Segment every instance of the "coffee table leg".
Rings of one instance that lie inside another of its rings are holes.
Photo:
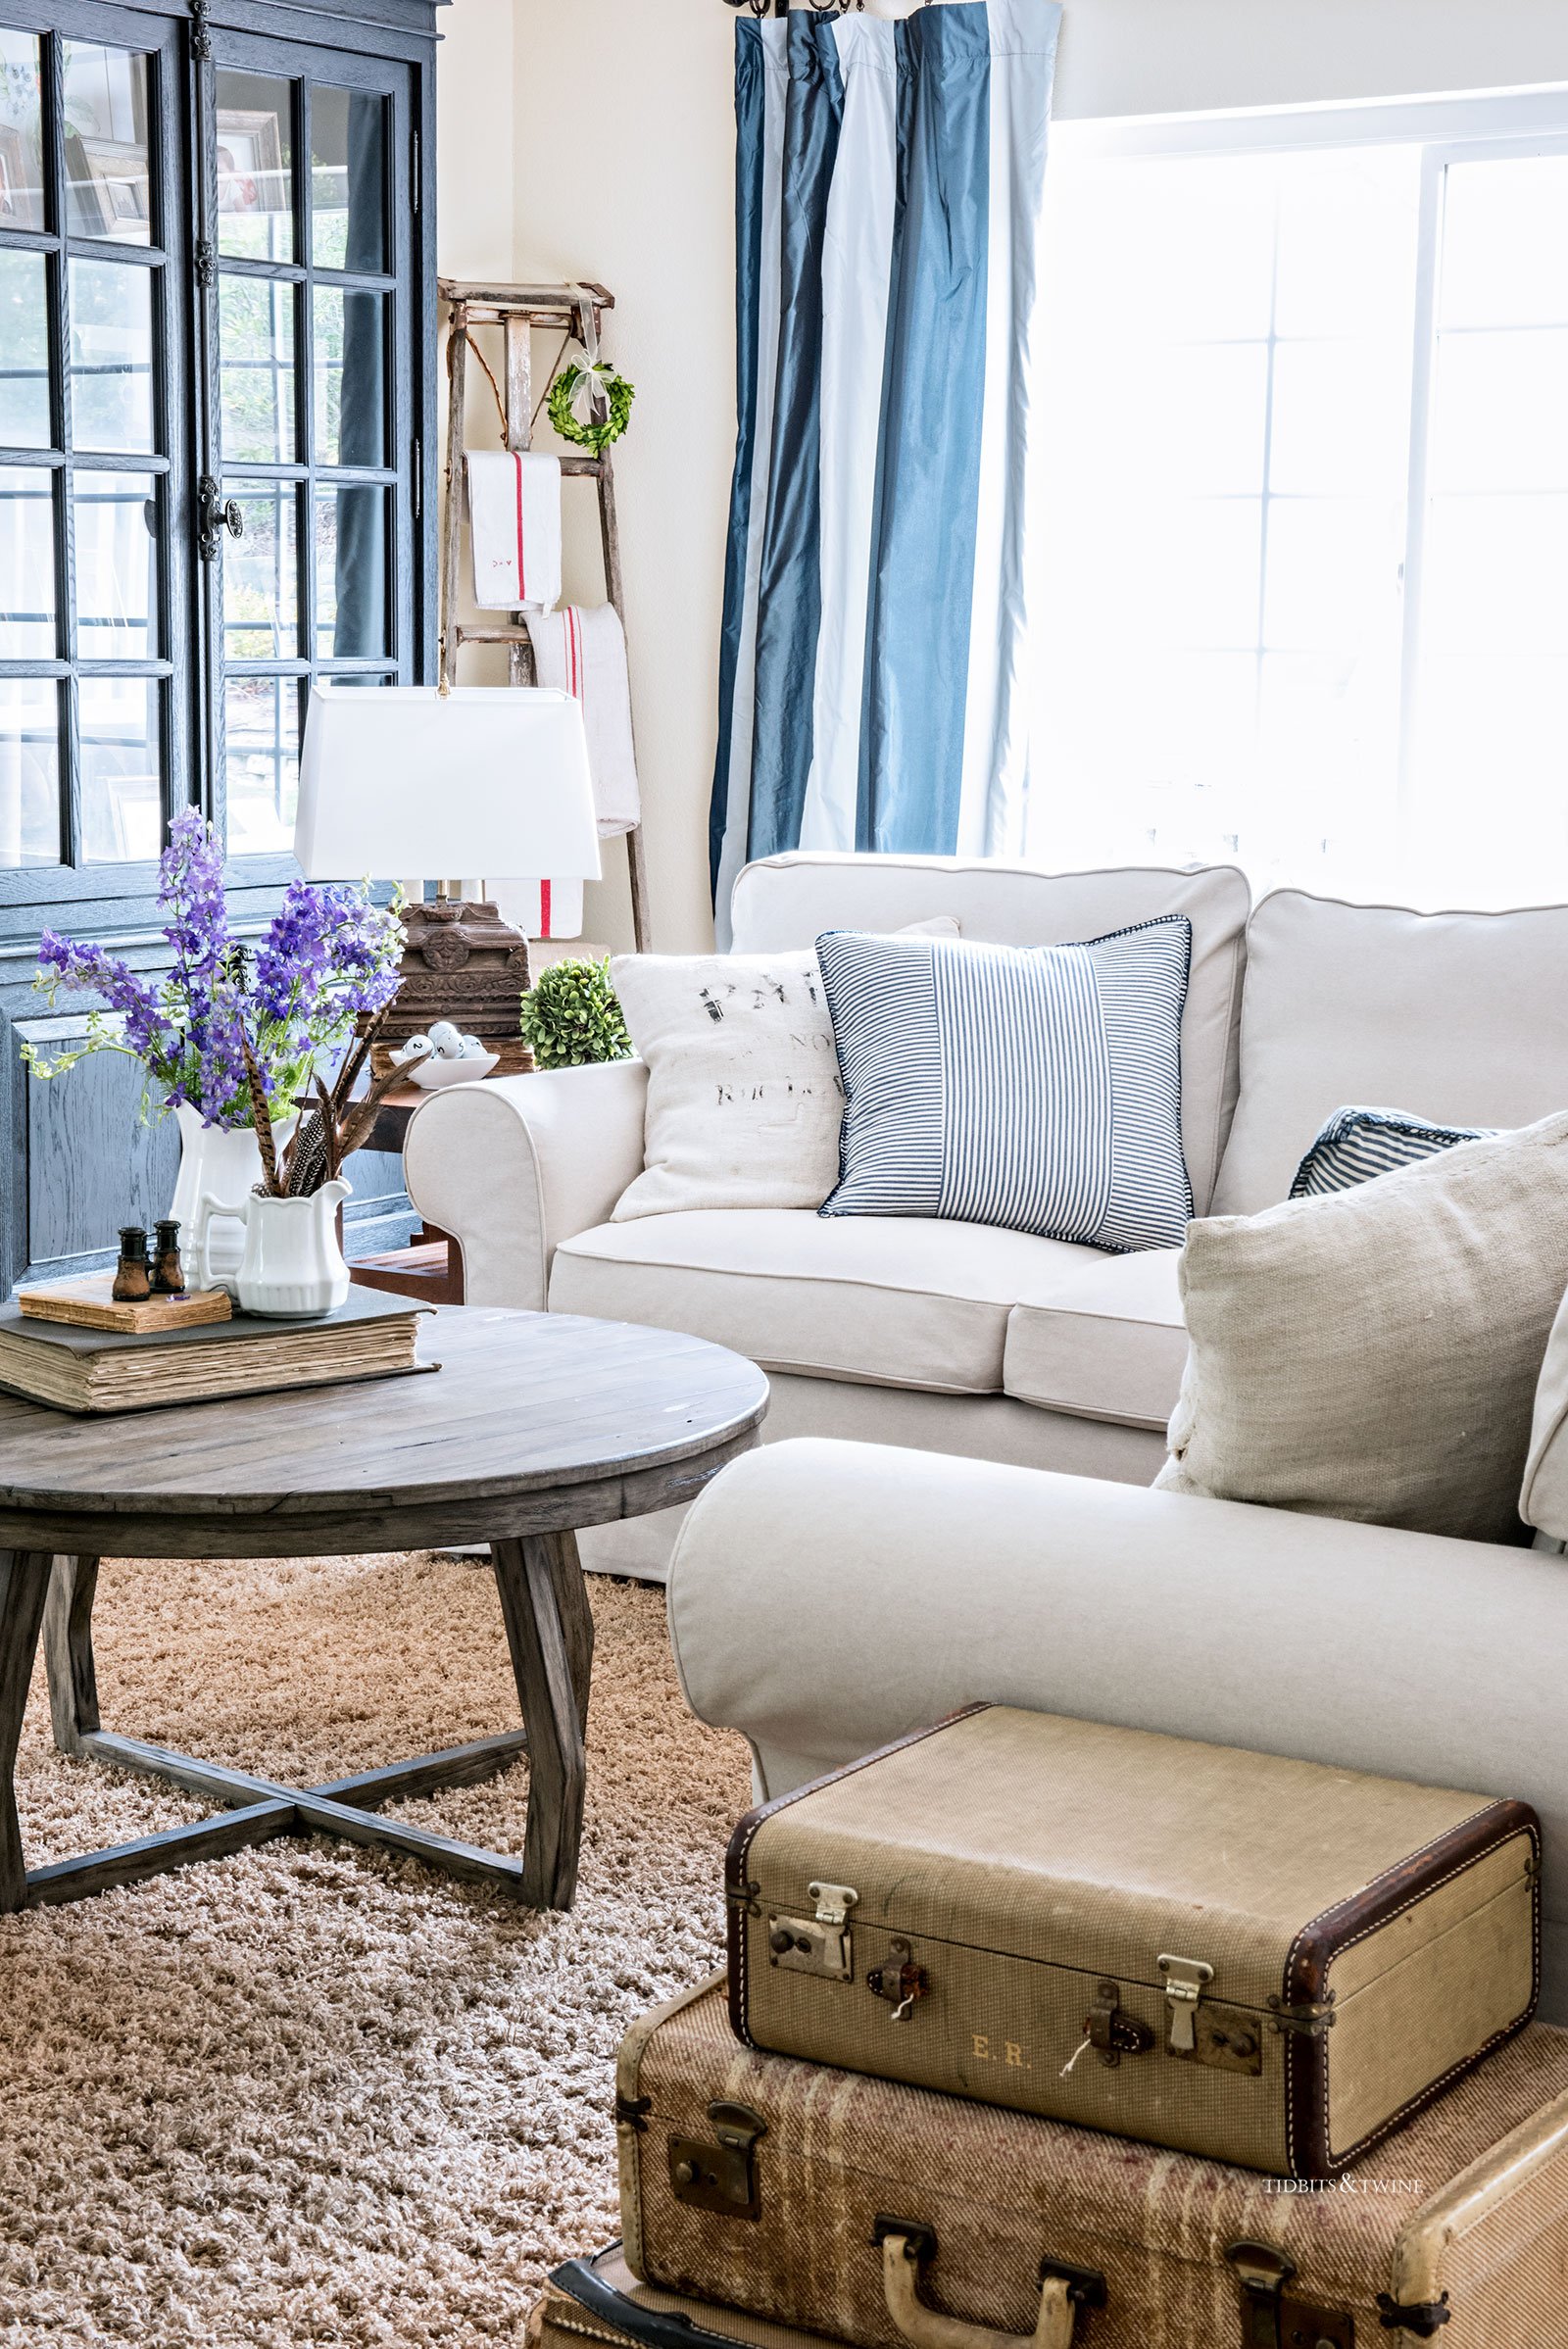
[[[0,1913],[18,1913],[26,1902],[26,1872],[14,1790],[14,1769],[49,1582],[51,1562],[50,1554],[0,1550]]]
[[[569,1534],[493,1542],[492,1558],[528,1742],[530,1778],[521,1897],[540,1908],[569,1908],[575,1895],[586,1778],[584,1732],[593,1642],[592,1623],[573,1539]]]
[[[97,1557],[59,1555],[55,1557],[44,1615],[43,1632],[54,1737],[58,1749],[71,1756],[81,1755],[83,1737],[101,1731],[92,1633],[92,1613],[99,1569]]]

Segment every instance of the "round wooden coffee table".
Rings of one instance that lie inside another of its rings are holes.
[[[768,1399],[764,1375],[739,1355],[682,1335],[566,1316],[449,1306],[425,1329],[420,1351],[440,1373],[106,1417],[74,1417],[0,1394],[0,1913],[85,1896],[290,1833],[319,1832],[402,1853],[540,1907],[568,1908],[575,1889],[585,1784],[584,1741],[594,1635],[573,1532],[689,1500],[727,1461],[755,1445]],[[104,1556],[221,1558],[352,1554],[474,1542],[489,1543],[525,1729],[302,1790],[101,1730],[90,1616],[99,1562]],[[26,1870],[12,1779],[40,1627],[44,1636],[55,1741],[66,1752],[165,1780],[225,1806],[217,1817],[30,1872]],[[523,1858],[492,1853],[376,1816],[381,1805],[492,1776],[526,1751],[531,1771]]]

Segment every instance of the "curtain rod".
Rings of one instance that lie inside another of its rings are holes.
[[[903,19],[914,14],[919,7],[931,4],[931,0],[793,0],[795,6],[807,5],[815,15],[841,15],[869,8],[871,13],[885,18]],[[745,9],[759,18],[787,18],[792,0],[724,0],[724,5],[735,10]]]

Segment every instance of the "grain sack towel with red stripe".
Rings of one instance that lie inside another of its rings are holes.
[[[549,611],[559,602],[562,592],[562,475],[559,458],[544,453],[467,452],[466,456],[475,603],[482,609]]]
[[[581,702],[599,832],[603,839],[632,831],[640,822],[640,799],[633,741],[626,648],[621,621],[612,605],[592,608],[570,606],[527,618],[539,685],[566,690]]]

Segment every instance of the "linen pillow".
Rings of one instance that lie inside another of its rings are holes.
[[[975,1222],[1122,1251],[1179,1245],[1193,1206],[1181,1137],[1180,1032],[1191,955],[1192,924],[1173,914],[1082,944],[1024,949],[831,931],[816,942],[846,1093],[839,1183],[820,1210],[824,1216],[896,1215]]]
[[[1350,1105],[1338,1110],[1323,1126],[1298,1169],[1289,1196],[1293,1199],[1317,1196],[1348,1189],[1469,1141],[1486,1138],[1497,1129],[1458,1129],[1444,1127],[1407,1112]]]
[[[1191,1349],[1158,1488],[1496,1542],[1523,1539],[1517,1504],[1530,1438],[1534,1394],[1554,1316],[1568,1284],[1568,1114],[1560,1113],[1530,1128],[1469,1143],[1349,1190],[1284,1203],[1252,1217],[1214,1217],[1190,1226],[1180,1276]]]
[[[835,1182],[844,1096],[815,949],[806,949],[758,955],[622,956],[612,960],[612,980],[635,1051],[650,1071],[645,1129],[645,1167],[616,1203],[612,1220],[711,1208],[817,1208]],[[917,934],[957,938],[959,923],[946,915],[911,927]]]

